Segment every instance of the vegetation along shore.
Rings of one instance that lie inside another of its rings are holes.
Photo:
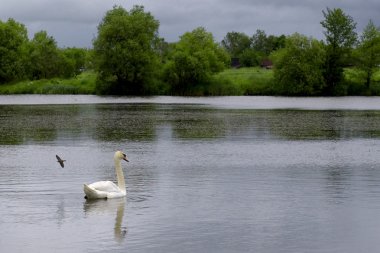
[[[221,42],[216,42],[212,34],[202,27],[184,33],[177,42],[169,43],[158,35],[159,21],[150,13],[145,11],[143,6],[135,6],[129,11],[120,6],[117,6],[106,12],[98,27],[98,33],[91,48],[58,48],[55,39],[44,31],[36,32],[32,39],[28,39],[26,26],[14,20],[0,21],[0,94],[88,94],[111,95],[262,95],[313,96],[372,95],[380,95],[380,28],[370,20],[361,34],[357,34],[355,20],[341,9],[327,9],[322,11],[324,19],[320,23],[324,31],[324,40],[320,40],[297,33],[286,36],[267,35],[264,30],[258,30],[251,36],[238,32],[228,32]]]

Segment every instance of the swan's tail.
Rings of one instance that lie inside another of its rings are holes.
[[[107,198],[107,196],[96,190],[92,188],[86,184],[84,184],[84,192],[86,196],[84,197],[87,199],[94,199],[103,198]]]

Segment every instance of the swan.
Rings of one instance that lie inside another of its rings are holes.
[[[96,199],[113,198],[117,198],[126,196],[126,192],[125,181],[121,165],[121,160],[129,161],[127,157],[124,153],[120,151],[116,151],[114,155],[115,169],[117,177],[117,185],[110,181],[101,181],[90,184],[84,184],[84,191],[86,199]]]

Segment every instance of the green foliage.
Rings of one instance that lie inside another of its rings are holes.
[[[158,55],[152,46],[157,39],[157,34],[159,23],[150,13],[145,13],[143,6],[134,6],[129,12],[123,8],[115,6],[112,10],[108,11],[98,27],[98,36],[94,42],[95,59],[96,59],[95,65],[99,76],[98,83],[99,92],[103,94],[129,94],[134,95],[147,93],[147,87],[154,77],[155,71],[158,65]]]
[[[66,64],[63,68],[63,76],[65,77],[69,77],[74,76],[79,74],[86,69],[86,62],[87,58],[88,50],[80,48],[66,48],[61,50],[61,52],[62,64]]]
[[[267,47],[269,46],[267,42],[267,36],[265,32],[265,31],[258,29],[254,35],[252,37],[252,48],[256,51],[264,53],[266,55],[268,55],[270,51],[271,50]]]
[[[61,60],[59,50],[57,46],[56,42],[52,36],[48,36],[47,31],[41,31],[36,33],[31,41],[29,45],[29,49],[30,63],[29,68],[31,72],[32,79],[44,79],[49,78],[56,77],[61,75]]]
[[[273,88],[273,71],[257,67],[252,68],[228,69],[214,75],[209,86],[208,87],[207,92],[202,95],[212,95],[216,96],[227,95],[274,95],[276,94]]]
[[[12,19],[10,19],[6,22],[2,22],[0,19],[0,83],[4,83],[13,81],[21,79],[25,77],[25,47],[28,41],[27,31],[24,25],[19,23]]]
[[[362,80],[365,80],[365,85],[369,89],[373,79],[373,75],[379,67],[380,63],[380,30],[374,24],[371,19],[365,28],[361,37],[361,40],[355,54],[357,60],[357,64],[358,68],[362,71]]]
[[[251,39],[252,43],[252,47],[255,51],[260,52],[264,55],[264,57],[269,55],[272,52],[282,48],[285,47],[285,43],[286,37],[282,35],[278,37],[273,35],[267,36],[265,32],[265,31],[258,29]]]
[[[227,34],[222,41],[221,44],[227,51],[229,53],[231,57],[240,57],[243,52],[250,48],[251,42],[250,38],[246,34],[238,32],[228,32]]]
[[[323,43],[296,33],[290,37],[269,35],[259,29],[251,38],[244,33],[234,32],[227,33],[220,45],[214,41],[213,35],[201,27],[182,35],[177,43],[168,43],[163,39],[158,37],[159,22],[141,6],[134,6],[129,12],[118,5],[107,12],[98,27],[98,37],[93,41],[94,50],[76,48],[58,48],[55,39],[44,31],[37,32],[30,41],[25,26],[10,18],[7,22],[0,21],[0,94],[36,93],[41,94],[107,94],[132,95],[298,95],[380,95],[380,31],[371,20],[365,29],[358,44],[355,31],[356,23],[340,9],[327,9],[323,11],[324,19],[321,23],[327,40]],[[274,71],[257,68],[225,69],[229,65],[231,57],[239,59],[240,67],[258,66],[268,55],[274,64]],[[34,81],[20,81],[29,79]]]
[[[325,87],[323,76],[323,67],[325,55],[325,52],[321,43],[316,40],[308,38],[307,37],[296,33],[287,39],[286,47],[279,53],[272,58],[275,59],[274,77],[276,89],[283,95],[320,95]]]
[[[95,83],[96,75],[93,71],[88,71],[82,73],[75,77],[68,79],[62,79],[58,78],[46,79],[31,81],[24,81],[16,83],[10,84],[5,84],[0,86],[0,94],[95,94]]]
[[[35,33],[34,38],[28,43],[28,63],[29,77],[34,80],[45,79],[57,77],[69,78],[79,74],[80,72],[84,70],[89,59],[87,58],[88,50],[79,48],[71,48],[59,49],[55,40],[53,37],[48,35],[46,31],[42,31]]]
[[[35,33],[33,39],[29,41],[27,35],[27,31],[24,25],[17,22],[10,18],[7,22],[0,21],[0,83],[9,83],[27,79],[31,79],[35,80],[58,77],[70,77],[78,74],[80,69],[86,64],[85,49],[79,49],[71,48],[62,50],[58,48],[56,42],[52,36],[48,36],[47,31],[42,31]]]
[[[229,54],[231,58],[235,58],[239,59],[239,67],[248,67],[259,66],[262,60],[267,59],[270,53],[276,50],[283,48],[285,45],[285,40],[286,36],[282,35],[278,37],[273,35],[267,36],[263,30],[257,30],[255,34],[250,38],[246,34],[242,33],[234,32],[229,32],[224,38],[221,43],[222,47],[224,47]]]
[[[263,53],[255,51],[254,49],[248,48],[241,52],[239,59],[240,57],[240,62],[242,66],[246,67],[250,67],[259,66],[261,61],[265,56]]]
[[[216,43],[214,42],[213,35],[200,26],[191,32],[188,32],[181,36],[180,41],[175,46],[169,57],[169,60],[165,66],[164,72],[165,80],[171,85],[173,94],[185,95],[191,93],[193,86],[201,84],[207,84],[210,80],[212,74],[222,71],[229,63],[229,58],[226,52]]]
[[[321,21],[321,26],[325,29],[324,34],[326,38],[326,43],[327,47],[326,52],[326,59],[324,69],[324,76],[327,87],[325,94],[333,96],[335,87],[343,80],[343,74],[344,60],[350,52],[357,39],[357,35],[355,31],[356,24],[350,16],[345,14],[340,8],[331,10],[332,9],[327,8],[327,12],[323,11],[323,13],[325,20]]]

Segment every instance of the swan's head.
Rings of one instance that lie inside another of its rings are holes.
[[[127,158],[126,154],[125,154],[121,151],[116,151],[114,157],[115,159],[124,160],[127,162],[129,162],[128,158]]]

